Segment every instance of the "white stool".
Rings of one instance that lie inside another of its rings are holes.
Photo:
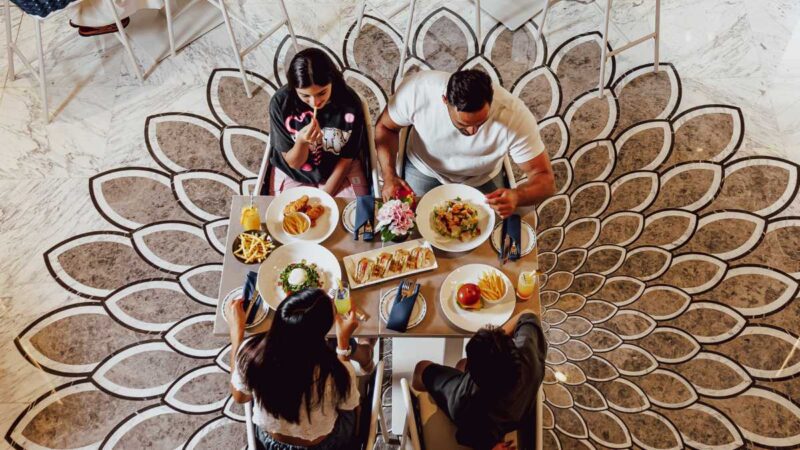
[[[34,20],[36,45],[38,56],[38,70],[33,67],[31,63],[17,46],[12,37],[12,30],[10,8],[10,0],[5,0],[5,22],[6,42],[8,61],[8,78],[13,81],[16,75],[13,58],[15,54],[33,75],[39,85],[44,120],[47,125],[50,121],[47,84],[41,26],[42,22],[54,14],[51,14],[44,18],[32,15],[28,15]],[[141,82],[143,78],[143,74],[135,58],[115,6],[113,0],[105,0],[112,12],[118,32],[114,34],[122,44],[127,54],[134,73]],[[23,11],[23,16],[27,14]]]
[[[367,0],[360,0],[357,6],[358,14],[357,22],[355,32],[353,39],[357,38],[360,33],[364,14],[368,5],[376,14],[390,26],[394,28],[391,23],[390,19],[407,7],[409,11],[406,27],[403,33],[397,32],[403,36],[399,67],[398,71],[401,79],[402,78],[406,56],[409,45],[410,34],[411,30],[416,0],[409,0],[407,5],[401,4],[386,13],[377,8]]]
[[[298,43],[284,0],[279,0],[279,3],[283,17],[281,21],[275,24],[263,34],[259,34],[259,31],[237,16],[230,14],[225,4],[224,0],[206,0],[213,6],[220,10],[241,77],[247,97],[251,99],[252,93],[247,78],[242,59],[270,36],[285,24],[292,39],[295,51],[299,51]],[[251,45],[240,51],[240,49],[233,32],[231,19],[233,19],[246,29],[258,37]],[[167,21],[171,52],[174,57],[175,51],[175,46],[172,28],[172,23],[181,13],[172,18],[170,7],[167,6]],[[182,11],[187,11],[191,5],[199,0],[192,0]],[[167,5],[169,5],[169,0],[164,0]]]
[[[607,6],[605,12],[605,22],[603,34],[600,74],[598,86],[598,97],[604,96],[605,73],[607,60],[612,57],[622,52],[646,41],[650,39],[654,39],[654,72],[658,72],[659,62],[660,28],[660,0],[655,0],[655,19],[654,32],[650,33],[628,43],[610,52],[608,50],[608,32],[613,0],[607,0]]]

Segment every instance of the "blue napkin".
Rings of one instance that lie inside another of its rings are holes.
[[[395,301],[389,314],[387,322],[387,328],[400,332],[405,332],[421,286],[417,283],[412,293],[412,294],[405,298],[401,298],[402,294],[399,285],[396,294]]]
[[[362,196],[358,196],[356,200],[356,217],[354,227],[353,236],[356,241],[359,237],[359,232],[363,227],[363,232],[362,236],[364,241],[372,241],[374,237],[374,232],[375,220],[374,216],[375,212],[375,208],[374,204],[375,200],[373,195],[366,195]]]
[[[514,214],[504,219],[501,237],[501,243],[505,241],[505,236],[508,235],[513,245],[510,247],[508,256],[510,260],[518,260],[521,256],[522,249],[521,232],[521,219],[519,215]],[[510,251],[513,247],[515,251]]]
[[[249,271],[246,276],[245,283],[243,287],[243,307],[245,312],[248,310],[251,298],[256,288],[256,282],[258,273],[253,271]],[[246,320],[246,324],[252,324],[254,321],[261,305],[262,299],[260,293],[259,294],[254,301],[254,304]]]

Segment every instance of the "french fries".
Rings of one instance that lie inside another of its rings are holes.
[[[275,247],[270,238],[264,233],[253,234],[244,232],[239,235],[239,246],[233,252],[236,257],[246,264],[257,263],[262,262]]]
[[[292,213],[285,216],[283,222],[283,229],[288,233],[292,235],[298,235],[304,232],[308,229],[309,225],[307,221],[298,213]]]
[[[490,302],[497,301],[504,297],[506,292],[506,284],[502,277],[495,271],[486,271],[479,277],[478,286],[480,288],[483,298]]]

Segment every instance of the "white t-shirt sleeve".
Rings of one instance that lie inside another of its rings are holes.
[[[511,120],[509,124],[509,154],[511,158],[515,163],[519,164],[527,162],[539,156],[545,150],[540,134],[538,125],[535,118],[528,108],[520,101],[516,106]]]
[[[353,367],[351,363],[347,362],[343,363],[347,370],[350,376],[350,388],[348,396],[344,399],[340,401],[338,408],[341,410],[352,410],[359,405],[360,396],[358,388],[358,380]]]
[[[238,362],[232,369],[230,384],[237,390],[247,395],[251,395],[251,392],[245,383],[243,378],[238,368]]]
[[[417,108],[417,74],[406,76],[397,88],[394,95],[389,100],[387,110],[390,117],[395,123],[403,127],[412,126],[414,119],[414,114]]]

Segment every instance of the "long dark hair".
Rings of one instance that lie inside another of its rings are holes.
[[[301,103],[296,94],[296,89],[306,88],[313,85],[320,86],[332,84],[332,95],[340,95],[344,93],[346,85],[342,73],[330,57],[322,50],[312,47],[301,50],[293,57],[287,69],[286,74],[287,83],[289,87],[294,95],[291,96],[298,104]]]
[[[243,346],[237,363],[245,382],[264,409],[272,415],[294,423],[299,423],[301,407],[305,407],[308,418],[312,408],[320,406],[330,377],[335,388],[333,394],[334,405],[349,394],[350,374],[338,359],[334,350],[327,345],[325,337],[334,322],[331,300],[323,290],[315,289],[294,293],[281,302],[277,309],[269,332],[255,338]]]

